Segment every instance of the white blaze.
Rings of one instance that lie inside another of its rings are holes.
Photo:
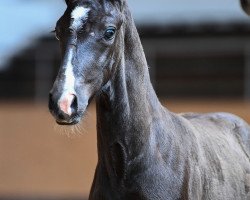
[[[73,50],[74,49],[70,48],[68,53],[66,66],[65,67],[65,80],[63,89],[64,91],[63,93],[65,94],[70,93],[74,94],[75,90],[74,89],[75,81],[75,77],[74,77],[72,61],[73,57]],[[87,15],[90,9],[82,6],[79,6],[74,9],[71,14],[71,17],[73,20],[71,27],[72,25],[72,28],[76,29],[80,27],[82,23],[83,20],[87,19],[88,16]]]
[[[80,7],[76,7],[73,11],[72,10],[71,17],[73,20],[71,27],[71,28],[76,29],[80,28],[82,24],[82,22],[88,18],[88,12],[91,10],[88,8],[86,8],[82,6],[78,6]]]
[[[64,88],[64,92],[74,92],[75,79],[74,75],[72,62],[73,56],[73,49],[70,49],[69,52],[67,63],[65,67],[65,79]]]
[[[73,48],[70,48],[67,57],[67,61],[65,67],[64,65],[65,72],[65,76],[63,88],[63,92],[58,104],[62,111],[69,115],[73,114],[72,113],[71,104],[73,100],[75,92],[75,77],[74,75],[72,62],[73,58]],[[71,16],[72,20],[71,27],[74,30],[80,29],[83,23],[85,19],[86,20],[87,20],[90,9],[82,6],[78,6],[72,11]]]
[[[59,107],[66,113],[70,115],[71,115],[72,111],[71,112],[70,102],[72,102],[73,95],[75,94],[75,77],[74,75],[72,62],[73,56],[73,49],[70,49],[68,55],[68,59],[65,68],[65,76],[63,88],[63,92],[61,97],[58,102]]]

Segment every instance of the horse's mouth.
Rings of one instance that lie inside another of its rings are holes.
[[[80,121],[81,120],[75,120],[71,122],[61,122],[57,120],[56,119],[56,123],[59,125],[66,126],[70,126],[78,124]]]
[[[70,118],[65,119],[64,117],[64,119],[56,117],[55,116],[56,122],[58,125],[66,126],[70,126],[78,124],[81,120],[84,114],[84,112],[80,112],[78,113],[74,116],[73,116]]]

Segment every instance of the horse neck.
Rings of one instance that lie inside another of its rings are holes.
[[[97,120],[99,147],[109,143],[111,144],[119,140],[123,140],[129,143],[132,141],[142,141],[147,139],[151,123],[153,119],[162,114],[162,107],[156,95],[151,83],[146,60],[140,40],[134,22],[128,9],[126,11],[126,21],[124,29],[124,51],[123,51],[115,72],[112,78],[103,89],[97,100]]]

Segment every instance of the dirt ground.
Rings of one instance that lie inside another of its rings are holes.
[[[95,106],[91,105],[84,123],[79,128],[74,130],[75,134],[71,133],[70,129],[66,130],[56,126],[45,104],[13,103],[4,102],[0,104],[0,196],[71,196],[76,196],[83,197],[88,195],[94,172],[97,158],[96,149]],[[210,112],[221,111],[235,113],[250,123],[250,103],[239,101],[219,100],[191,101],[170,100],[168,101],[163,101],[167,106],[169,110],[176,112],[186,112],[190,111],[199,112]]]

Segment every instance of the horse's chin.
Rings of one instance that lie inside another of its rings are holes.
[[[70,118],[69,118],[66,120],[61,120],[57,118],[55,119],[57,124],[61,126],[73,126],[79,124],[84,116],[85,112],[86,111],[82,111],[75,114],[75,115]]]
[[[82,135],[84,132],[84,128],[83,128],[81,123],[84,117],[84,114],[81,118],[80,116],[71,120],[67,121],[56,120],[55,127],[54,125],[55,130],[59,132],[60,134],[65,135],[71,138],[77,136],[77,137]]]

